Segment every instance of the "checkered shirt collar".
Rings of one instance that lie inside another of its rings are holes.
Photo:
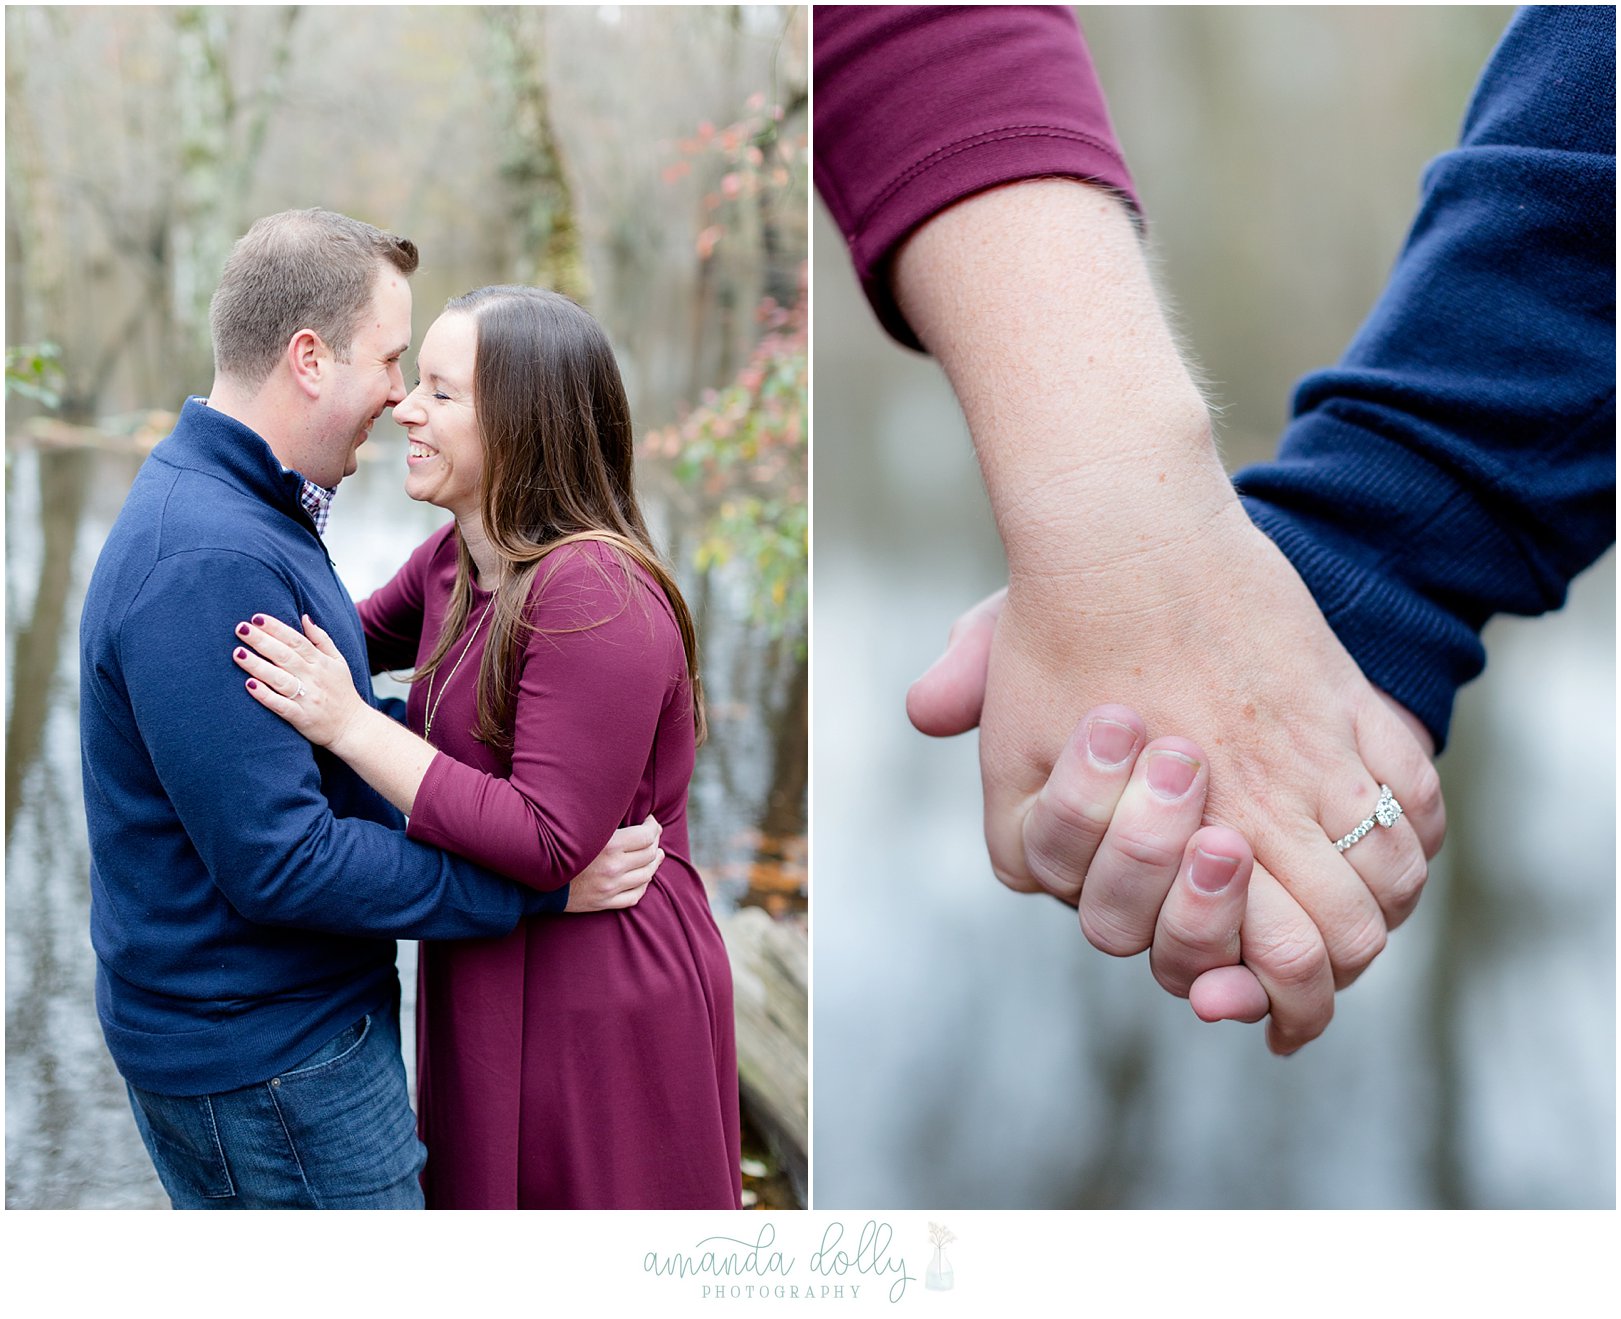
[[[320,486],[311,480],[305,478],[300,489],[300,503],[313,520],[318,534],[324,537],[328,518],[335,491]]]

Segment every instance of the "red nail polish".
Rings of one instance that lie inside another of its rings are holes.
[[[245,637],[249,634],[249,627],[247,623],[243,623],[238,626],[237,630],[238,634]]]
[[[255,614],[252,619],[252,623],[256,626],[263,626],[265,621],[264,616]]]
[[[249,690],[256,690],[258,685],[254,679],[249,679],[246,684]]]
[[[238,648],[235,652],[235,658],[242,659],[246,658],[247,651],[242,648]]]

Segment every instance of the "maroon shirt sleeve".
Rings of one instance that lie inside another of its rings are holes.
[[[814,10],[814,167],[816,186],[844,235],[871,305],[888,332],[908,347],[922,348],[889,292],[887,261],[903,239],[926,219],[971,194],[1022,178],[1072,176],[1114,189],[1137,209],[1134,187],[1113,131],[1102,90],[1074,15],[1062,7],[890,6],[816,6]]]
[[[548,579],[543,568],[531,599],[530,619],[541,629],[530,634],[519,679],[510,781],[484,772],[440,752],[429,765],[409,818],[408,836],[468,858],[537,890],[550,891],[568,883],[596,858],[625,819],[647,766],[664,703],[679,689],[686,662],[674,624],[646,580],[633,570],[628,590],[618,555],[602,546],[582,545],[556,551],[561,560]]]
[[[425,584],[429,565],[434,555],[453,530],[452,523],[436,532],[417,548],[391,580],[360,602],[357,607],[366,637],[370,667],[373,673],[414,668],[417,662],[424,615]]]

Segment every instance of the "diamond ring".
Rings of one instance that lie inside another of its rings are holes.
[[[1373,814],[1361,822],[1349,833],[1334,843],[1336,850],[1343,853],[1370,832],[1376,824],[1385,828],[1391,828],[1405,813],[1388,785],[1381,785],[1381,792]]]
[[[290,698],[296,700],[303,696],[306,690],[305,686],[300,679],[297,688]]]

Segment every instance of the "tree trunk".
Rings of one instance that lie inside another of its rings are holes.
[[[591,295],[589,274],[565,157],[554,127],[546,71],[546,12],[539,7],[506,7],[488,12],[498,54],[497,62],[511,106],[506,156],[500,167],[510,195],[509,208],[519,242],[512,270],[518,282],[544,285],[587,305]]]
[[[268,73],[258,87],[243,93],[230,66],[230,40],[242,23],[256,20],[252,12],[193,6],[177,10],[175,20],[179,69],[173,85],[179,142],[176,200],[168,246],[171,262],[171,308],[181,360],[189,364],[188,378],[205,378],[210,356],[209,305],[229,250],[245,218],[238,213],[250,191],[266,135],[270,112],[279,95],[291,57],[291,38],[300,10],[295,6],[281,10]]]
[[[808,753],[808,650],[802,647],[797,654],[787,690],[787,700],[780,717],[774,722],[772,774],[760,827],[766,838],[798,835],[805,833]],[[781,645],[794,645],[793,639],[785,638]]]
[[[25,12],[6,9],[6,101],[7,343],[29,342],[52,338],[52,316],[62,305],[67,271],[66,238],[62,199],[44,156],[28,93],[30,55],[37,55],[23,26],[30,21]]]
[[[179,66],[172,85],[178,132],[178,173],[170,240],[170,305],[178,341],[176,347],[187,378],[201,378],[208,341],[208,308],[229,244],[223,217],[230,200],[225,196],[228,174],[222,167],[229,154],[231,123],[235,109],[226,63],[227,20],[223,11],[210,7],[189,6],[175,11],[176,44]]]

